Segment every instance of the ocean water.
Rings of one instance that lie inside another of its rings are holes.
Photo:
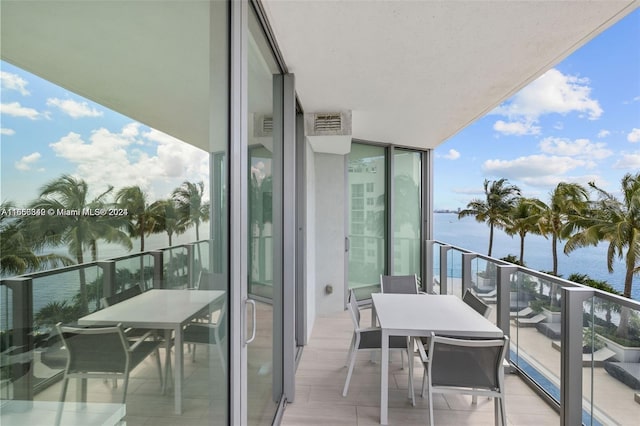
[[[614,263],[614,271],[610,274],[607,269],[607,244],[601,244],[595,247],[580,248],[567,255],[563,253],[565,243],[562,241],[558,243],[558,273],[566,279],[571,273],[583,273],[594,279],[606,281],[615,289],[622,292],[624,288],[625,267],[623,261],[618,259]],[[489,228],[486,224],[478,222],[472,217],[458,219],[456,213],[434,213],[434,238],[439,241],[470,250],[482,254],[487,254],[489,242]],[[527,235],[525,239],[524,262],[528,268],[541,271],[552,271],[552,251],[551,240],[538,235]],[[492,257],[501,258],[511,254],[519,258],[520,239],[516,236],[512,237],[500,230],[495,230],[492,253]],[[640,276],[636,275],[633,281],[632,298],[640,301]]]

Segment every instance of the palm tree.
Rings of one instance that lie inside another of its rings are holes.
[[[32,208],[54,213],[38,216],[29,216],[28,221],[28,229],[32,232],[37,233],[38,244],[50,246],[67,245],[70,253],[74,257],[79,265],[85,262],[84,254],[85,250],[90,250],[94,261],[97,253],[97,240],[103,240],[110,243],[118,243],[130,249],[132,243],[124,232],[119,229],[122,223],[118,218],[107,216],[93,216],[80,213],[85,209],[89,208],[94,209],[105,205],[105,197],[113,190],[110,188],[91,201],[87,199],[89,195],[88,186],[84,180],[66,174],[44,185],[41,189],[39,198],[29,206]],[[84,268],[80,268],[80,308],[83,313],[87,312],[88,304],[85,273]],[[58,212],[76,212],[79,214],[58,214]]]
[[[640,172],[633,175],[628,173],[621,179],[622,200],[618,200],[615,196],[598,187],[593,182],[588,185],[599,193],[599,199],[590,213],[576,220],[574,225],[581,230],[571,236],[565,247],[565,252],[568,253],[579,247],[591,245],[596,245],[601,241],[608,241],[607,260],[607,265],[609,272],[613,272],[613,266],[614,258],[624,259],[626,269],[623,296],[630,298],[632,289],[634,275],[640,273]]]
[[[578,184],[561,182],[556,187],[551,194],[549,205],[537,199],[533,199],[531,203],[536,210],[531,219],[536,221],[539,233],[546,237],[550,235],[552,240],[552,255],[553,267],[551,273],[558,276],[558,262],[557,243],[570,234],[575,219],[582,212],[584,212],[588,205],[588,194],[585,188]]]
[[[172,198],[176,203],[179,220],[178,224],[186,229],[191,226],[195,226],[196,236],[196,241],[200,241],[199,230],[200,224],[209,220],[209,203],[205,203],[203,200],[204,185],[202,181],[197,183],[185,181],[177,188],[172,192]],[[198,244],[198,256],[202,260],[200,248]]]
[[[10,217],[8,212],[15,207],[13,202],[8,201],[0,205],[0,246],[0,272],[3,276],[12,275],[20,275],[30,271],[36,271],[42,269],[56,267],[60,265],[66,266],[72,264],[73,260],[63,255],[52,253],[39,253],[40,247],[34,240],[24,220]]]
[[[149,235],[153,229],[153,216],[148,203],[146,195],[139,186],[130,186],[121,189],[117,192],[115,200],[118,207],[127,210],[129,219],[127,227],[130,237],[140,237],[140,252],[144,252],[145,235]]]
[[[174,234],[178,235],[184,232],[186,229],[179,221],[179,217],[175,200],[169,199],[156,201],[149,206],[149,210],[151,214],[152,222],[152,233],[162,232],[166,232],[168,236],[168,244],[170,248],[172,245],[172,238]]]
[[[509,214],[515,204],[517,199],[520,195],[520,190],[517,186],[509,184],[507,179],[503,178],[495,181],[484,180],[484,187],[485,199],[475,199],[468,203],[466,208],[458,213],[458,218],[469,216],[474,216],[478,222],[485,222],[489,225],[490,229],[488,256],[492,255],[493,237],[495,228],[503,229],[509,225]]]
[[[531,199],[520,197],[517,200],[510,213],[510,223],[505,227],[505,231],[509,236],[518,235],[520,238],[520,245],[519,264],[524,266],[524,240],[528,232],[536,233],[538,229],[535,219],[533,217],[537,212],[536,206]]]

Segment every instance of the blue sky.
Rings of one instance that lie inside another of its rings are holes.
[[[45,183],[65,173],[81,177],[89,184],[90,193],[95,196],[105,191],[110,183],[117,190],[126,186],[139,185],[148,195],[150,201],[169,197],[172,190],[186,180],[208,182],[209,166],[207,153],[83,98],[5,62],[1,62],[0,72],[2,92],[1,137],[1,176],[0,201],[13,201],[20,208],[37,197],[39,188]]]
[[[463,209],[471,199],[482,196],[483,179],[507,178],[522,189],[525,196],[547,200],[549,192],[561,181],[585,183],[592,181],[613,192],[617,191],[621,177],[626,173],[640,171],[640,9],[607,30],[487,115],[436,148],[434,193],[435,209]],[[165,197],[184,180],[208,182],[208,158],[206,153],[67,91],[2,61],[0,65],[2,113],[0,117],[1,173],[0,201],[12,200],[20,206],[35,198],[42,184],[65,173],[82,176],[89,184],[94,195],[104,191],[109,183],[118,188],[138,184],[154,199]]]
[[[482,185],[485,179],[493,180],[503,178],[520,187],[525,197],[536,197],[547,202],[549,193],[561,181],[585,184],[591,180],[611,192],[618,193],[622,175],[640,171],[640,10],[636,10],[601,34],[516,94],[489,114],[463,130],[437,148],[434,169],[434,204],[436,209],[452,209],[463,208],[474,198],[483,197]]]

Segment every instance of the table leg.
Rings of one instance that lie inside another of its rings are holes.
[[[381,331],[381,338],[382,342],[381,346],[381,382],[380,413],[380,423],[384,425],[388,424],[388,376],[389,354],[389,333],[383,328]]]
[[[163,386],[163,390],[162,394],[165,395],[171,386],[172,379],[171,362],[171,358],[170,354],[171,352],[171,348],[172,330],[165,330],[165,368]]]
[[[174,390],[175,398],[175,414],[182,414],[182,385],[184,368],[183,358],[182,325],[175,330],[175,364],[174,368],[175,380]]]

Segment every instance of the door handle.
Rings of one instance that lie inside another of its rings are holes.
[[[345,252],[349,252],[350,248],[350,241],[348,237],[345,237]]]
[[[247,345],[254,341],[254,340],[256,336],[256,306],[255,301],[251,299],[247,299],[245,302],[245,306],[250,305],[252,305],[252,330],[251,335],[248,340],[247,338],[245,341],[245,345]],[[246,309],[245,311],[245,316],[246,314]]]

